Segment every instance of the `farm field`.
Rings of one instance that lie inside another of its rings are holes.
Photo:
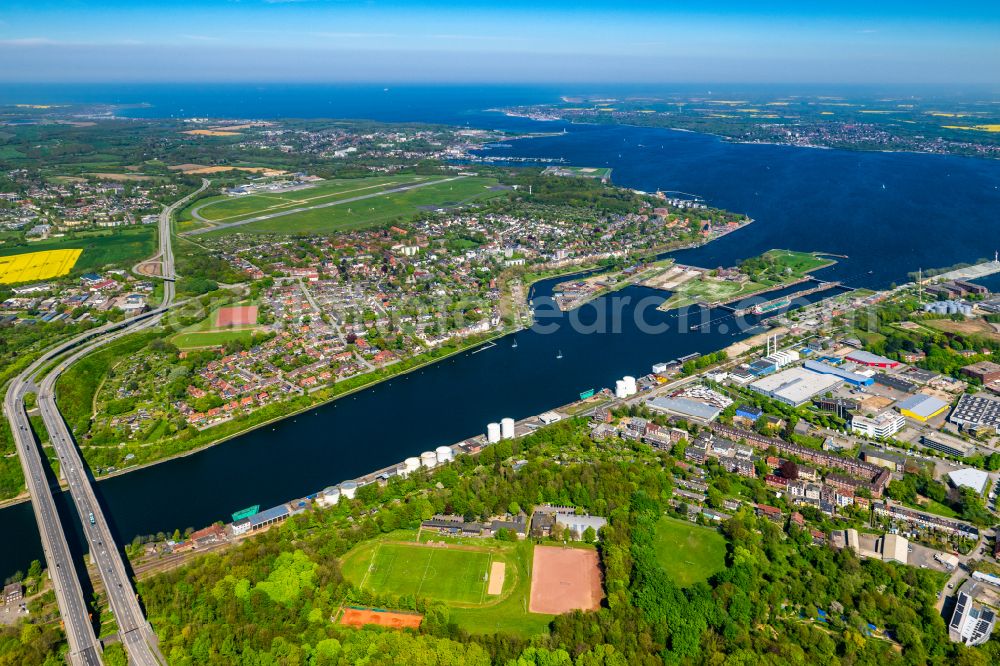
[[[726,544],[724,537],[713,529],[672,518],[662,517],[656,526],[654,545],[658,561],[679,586],[688,587],[697,582],[708,580],[711,576],[725,568]]]
[[[10,247],[0,245],[0,258],[30,251],[82,249],[82,253],[71,270],[76,273],[84,273],[90,271],[97,271],[112,265],[128,268],[154,254],[156,250],[156,225],[141,225],[115,230],[79,233],[64,237],[48,239]]]
[[[61,276],[69,273],[82,253],[82,249],[64,249],[60,250],[47,250],[0,257],[0,284],[9,284],[47,279]]]
[[[414,594],[415,578],[423,578],[423,572],[409,570],[416,569],[414,557],[421,557],[427,569],[427,557],[432,557],[431,568],[438,571],[442,553],[463,552],[458,558],[460,569],[449,571],[468,580],[471,589],[452,593],[435,581],[425,581],[418,596],[438,599],[448,604],[453,622],[470,633],[484,634],[502,631],[526,638],[545,633],[554,616],[528,612],[533,546],[530,542],[505,543],[492,540],[451,538],[433,534],[422,534],[420,541],[422,546],[413,541],[415,531],[398,531],[386,537],[363,543],[344,556],[341,563],[345,578],[360,587],[389,594]],[[392,555],[407,555],[411,561],[405,565],[406,571],[394,566],[389,580],[372,578],[378,573],[378,563],[374,572],[368,570],[378,549],[377,559],[386,560]],[[504,564],[503,590],[499,596],[491,596],[483,577],[498,561]],[[448,599],[429,593],[429,589],[460,598]],[[446,543],[447,547],[430,544]],[[424,555],[423,550],[434,553]],[[390,545],[389,553],[383,550]]]
[[[373,193],[369,191],[342,194],[310,205],[336,204],[264,220],[252,222],[215,231],[208,229],[209,234],[238,233],[329,233],[344,230],[357,229],[404,220],[423,210],[458,207],[473,202],[506,195],[505,191],[495,189],[498,183],[495,179],[483,177],[468,177],[429,185],[416,189],[400,192],[392,192],[359,201],[345,201],[350,198]],[[227,224],[241,219],[220,221]],[[255,215],[242,215],[244,220]],[[260,214],[270,214],[265,210]]]
[[[334,180],[321,182],[309,187],[286,192],[266,192],[235,197],[221,196],[196,201],[181,214],[180,219],[184,220],[201,218],[205,221],[222,223],[293,208],[318,204],[336,200],[340,198],[367,194],[400,185],[431,180],[430,176],[406,175]]]

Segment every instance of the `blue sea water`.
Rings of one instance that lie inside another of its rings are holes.
[[[526,131],[568,130],[565,135],[514,141],[490,154],[523,157],[562,157],[575,166],[612,166],[614,183],[643,190],[673,190],[700,195],[711,204],[747,214],[755,223],[707,246],[677,253],[679,261],[706,266],[728,265],[773,247],[831,252],[848,256],[823,274],[854,286],[884,286],[905,280],[909,271],[992,257],[1000,241],[1000,162],[943,156],[839,151],[728,143],[711,136],[660,129],[539,123],[486,110],[501,105],[551,102],[574,90],[536,87],[414,86],[385,90],[380,86],[182,86],[42,87],[0,89],[0,102],[149,104],[124,111],[137,116],[290,117],[348,117],[398,121],[438,122]],[[651,364],[695,351],[710,352],[740,338],[727,331],[692,334],[669,316],[647,311],[646,315],[670,330],[652,335],[634,324],[635,303],[653,292],[632,286],[619,295],[633,299],[619,332],[585,335],[565,326],[549,336],[530,331],[518,333],[516,350],[507,338],[484,352],[464,354],[194,455],[100,482],[97,488],[121,542],[140,534],[206,525],[250,504],[269,506],[480,432],[487,422],[506,416],[521,418],[570,401],[581,391],[611,385],[623,375],[648,373]],[[0,531],[19,536],[0,552],[0,573],[23,567],[41,552],[29,505],[23,504],[0,511]],[[610,301],[602,299],[573,316],[592,324]]]

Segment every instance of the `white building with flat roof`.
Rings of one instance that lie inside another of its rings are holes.
[[[820,374],[800,367],[794,367],[757,380],[749,385],[752,390],[789,405],[797,407],[807,402],[816,395],[832,390],[841,384],[842,380],[836,376]]]
[[[985,492],[986,485],[989,479],[989,474],[984,471],[972,468],[967,468],[948,473],[951,482],[955,487],[960,488],[964,487],[972,489],[981,495]]]
[[[883,411],[871,418],[861,415],[854,415],[851,420],[851,430],[869,437],[878,438],[890,437],[905,427],[906,422],[904,417],[892,411]]]

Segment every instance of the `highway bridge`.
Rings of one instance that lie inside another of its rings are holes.
[[[159,254],[162,264],[161,276],[165,279],[163,301],[158,308],[121,322],[112,322],[83,333],[46,351],[11,382],[5,395],[4,410],[11,427],[41,537],[46,562],[70,648],[69,660],[73,665],[96,666],[102,664],[101,644],[94,632],[94,628],[45,470],[45,464],[33,434],[24,401],[27,392],[37,392],[38,405],[83,528],[89,552],[101,575],[112,611],[131,664],[155,666],[167,663],[157,648],[156,636],[143,613],[122,557],[114,540],[92,485],[93,480],[56,405],[54,387],[59,376],[70,364],[99,347],[130,333],[156,326],[165,312],[175,303],[175,276],[170,224],[173,212],[207,187],[210,181],[204,179],[201,188],[164,209],[159,218]],[[66,354],[72,354],[59,362],[36,387],[35,378],[44,368]]]

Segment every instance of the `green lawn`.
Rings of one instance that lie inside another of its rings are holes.
[[[657,523],[654,544],[658,561],[679,586],[686,587],[700,581],[706,581],[715,573],[725,569],[726,542],[723,536],[711,528],[696,525],[686,521],[664,517]]]
[[[763,255],[774,260],[783,267],[789,269],[798,276],[802,276],[809,272],[831,265],[834,262],[830,259],[819,256],[812,253],[796,251],[773,249]]]
[[[180,349],[192,349],[221,346],[232,340],[246,342],[251,339],[256,329],[252,328],[236,328],[230,330],[208,331],[183,331],[172,337],[170,341]]]
[[[114,265],[124,268],[128,268],[153,255],[156,249],[156,225],[142,225],[113,230],[105,230],[93,232],[83,232],[15,246],[0,245],[0,257],[27,252],[76,248],[84,249],[70,274],[78,274],[94,271],[98,271],[107,266]]]
[[[215,233],[285,233],[316,232],[320,233],[359,228],[406,220],[422,210],[457,207],[471,202],[506,195],[506,191],[490,189],[498,185],[495,179],[483,177],[469,177],[396,193],[390,193],[364,200],[289,215],[229,228]],[[353,193],[336,198],[341,199],[357,195]]]
[[[372,548],[362,548],[345,557],[343,567],[345,577],[362,587],[381,594],[410,595],[469,605],[482,603],[486,598],[486,580],[493,554],[485,550],[469,550],[376,541]]]
[[[341,565],[345,579],[379,593],[406,594],[437,599],[446,602],[451,610],[451,619],[464,630],[474,634],[509,633],[525,638],[546,633],[553,616],[527,612],[530,593],[530,581],[533,544],[529,541],[510,543],[486,539],[455,539],[434,534],[424,534],[421,541],[448,542],[452,547],[465,546],[476,550],[458,550],[404,543],[399,539],[414,539],[413,531],[398,531],[386,537],[363,543],[344,556]],[[487,595],[483,575],[490,569],[490,563],[498,560],[506,563],[504,589],[500,596]]]
[[[236,197],[222,196],[197,201],[182,212],[180,219],[185,220],[193,218],[191,210],[197,208],[200,216],[207,220],[221,222],[229,222],[270,212],[277,212],[284,209],[318,204],[343,198],[377,192],[394,186],[433,179],[429,176],[407,175],[351,179],[340,179],[321,182],[311,187],[283,193],[271,193],[267,192]]]

